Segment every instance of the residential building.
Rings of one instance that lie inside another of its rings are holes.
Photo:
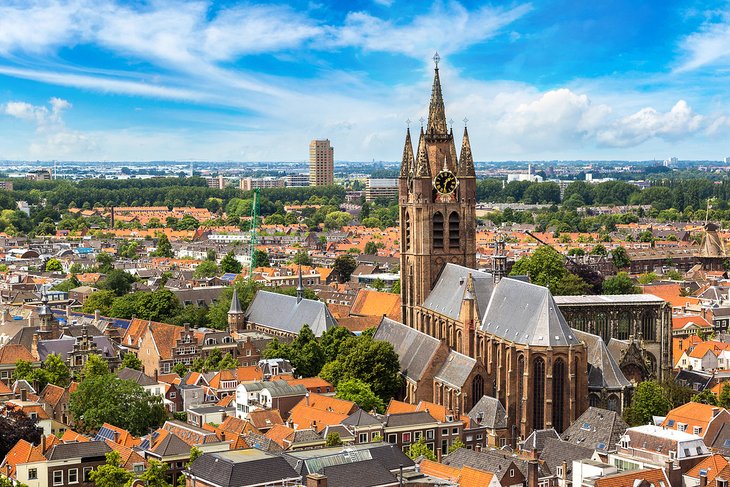
[[[273,188],[281,188],[285,187],[285,178],[268,177],[258,178],[249,177],[240,179],[240,190],[249,191],[254,189]]]
[[[237,386],[235,395],[236,413],[236,417],[243,419],[252,411],[262,409],[275,409],[279,410],[282,417],[288,417],[289,413],[293,407],[299,403],[308,393],[307,389],[301,385],[289,385],[286,381],[280,380],[275,380],[271,381],[267,381],[247,383],[242,383]]]
[[[329,139],[316,139],[311,141],[309,148],[309,186],[324,186],[333,184],[334,180],[334,149],[331,145]]]
[[[391,201],[396,199],[398,195],[398,179],[376,178],[368,178],[365,193],[366,202],[373,202],[379,199]]]
[[[310,180],[308,174],[290,174],[285,177],[285,187],[305,187],[310,185]]]
[[[619,441],[617,451],[608,455],[608,463],[617,467],[619,471],[632,470],[655,467],[664,467],[668,462],[674,464],[684,473],[711,454],[700,436],[686,432],[649,425],[628,428]]]

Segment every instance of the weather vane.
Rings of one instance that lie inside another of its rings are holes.
[[[421,128],[423,128],[423,125],[425,121],[425,118],[423,117],[422,116],[419,120],[421,124]]]
[[[453,124],[454,122],[452,118],[450,118],[448,122],[450,126],[451,129],[453,129]]]
[[[432,58],[435,64],[436,68],[437,69],[438,69],[438,65],[440,61],[440,57],[437,51]]]
[[[468,121],[469,121],[467,117],[466,116],[463,120],[465,127],[467,126]]]
[[[408,118],[406,121],[407,126],[409,129],[411,121],[409,118]]]

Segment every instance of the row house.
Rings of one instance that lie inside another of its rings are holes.
[[[728,438],[728,434],[726,430],[730,428],[730,414],[726,409],[719,407],[691,401],[668,412],[661,425],[663,428],[683,432],[691,433],[702,438],[705,444],[709,449],[713,449],[713,445],[717,443],[717,439],[721,436],[722,444]]]

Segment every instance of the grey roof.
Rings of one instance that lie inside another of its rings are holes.
[[[242,310],[239,298],[238,299],[237,287],[236,289],[234,285],[234,289],[230,307],[228,314],[239,314],[243,311]]]
[[[509,468],[512,463],[518,468],[523,476],[527,477],[527,468],[528,462],[496,450],[488,450],[476,451],[464,448],[460,448],[444,457],[442,463],[448,465],[458,468],[468,466],[480,470],[494,473],[500,479],[507,474]],[[549,474],[542,465],[539,468],[539,476],[542,477]]]
[[[614,306],[617,304],[658,304],[666,302],[661,298],[651,294],[623,294],[621,295],[579,295],[555,296],[554,299],[558,306]]]
[[[696,391],[701,392],[705,390],[710,384],[713,378],[712,374],[699,371],[684,369],[680,369],[674,379],[676,383],[690,387]]]
[[[513,279],[502,279],[495,288],[482,322],[481,329],[486,332],[505,338],[517,343],[535,346],[564,346],[572,344],[576,345],[580,343],[555,303],[551,294],[547,288]]]
[[[173,433],[171,431],[153,448],[147,450],[160,457],[180,455],[189,453],[191,446]]]
[[[361,409],[358,409],[347,418],[340,423],[347,426],[368,426],[383,425],[380,421]]]
[[[354,439],[354,433],[345,426],[341,424],[337,425],[328,425],[322,433],[321,438],[325,438],[331,433],[337,433],[341,439],[346,440]]]
[[[589,389],[601,389],[614,390],[629,387],[633,387],[632,383],[626,378],[614,358],[609,352],[607,347],[600,336],[595,335],[578,330],[573,330],[577,338],[586,344],[588,351],[588,361],[589,365],[588,376],[588,383]]]
[[[450,263],[447,263],[434,287],[424,302],[423,307],[447,316],[453,319],[458,319],[463,301],[467,278],[470,273],[473,279],[479,316],[484,317],[494,286],[494,280],[491,274]]]
[[[398,479],[386,468],[376,460],[372,459],[351,463],[324,467],[322,472],[327,478],[327,487],[372,487],[398,484]]]
[[[258,291],[248,309],[246,314],[249,321],[255,324],[274,329],[298,334],[304,325],[308,324],[315,336],[319,337],[326,331],[338,325],[324,302],[307,299],[297,300],[297,297],[266,291]]]
[[[574,460],[578,460],[591,459],[594,449],[576,445],[554,438],[547,438],[544,443],[544,448],[540,454],[539,458],[550,471],[552,473],[556,473],[556,467],[561,466],[564,461],[567,465],[567,470],[566,475],[572,473],[572,465]]]
[[[421,379],[431,366],[438,349],[441,344],[439,340],[419,331],[387,318],[383,318],[374,335],[374,339],[388,342],[392,344],[399,358],[401,370],[408,378],[417,381]]]
[[[302,443],[322,441],[324,439],[313,430],[309,429],[301,429],[294,432],[294,437],[292,443]]]
[[[194,477],[202,479],[212,484],[227,487],[242,487],[247,486],[279,483],[285,479],[297,479],[301,477],[283,457],[270,454],[254,449],[248,449],[214,453],[206,453],[202,455],[192,463],[190,470]]]
[[[472,427],[481,426],[493,429],[498,429],[507,428],[507,414],[505,408],[498,399],[484,395],[473,407],[467,414],[472,421]]]
[[[307,390],[305,386],[300,384],[292,385],[283,380],[276,380],[274,381],[263,381],[241,384],[241,386],[245,388],[246,392],[260,391],[265,389],[269,391],[272,397],[294,396],[299,395],[303,396],[307,394]]]
[[[546,440],[550,438],[559,439],[561,438],[553,427],[548,429],[533,430],[531,434],[521,443],[522,449],[526,451],[535,451],[539,452],[543,450]]]
[[[452,350],[447,357],[445,362],[435,376],[436,379],[456,387],[460,388],[464,387],[469,376],[476,365],[476,360],[472,358]]]
[[[414,466],[414,462],[400,449],[390,444],[380,442],[376,443],[355,444],[342,447],[332,447],[316,449],[287,451],[283,455],[296,471],[303,475],[320,472],[323,466],[328,466],[372,459],[376,460],[388,470],[395,471],[402,465],[405,469]]]
[[[89,442],[83,442],[59,444],[53,446],[46,456],[48,460],[62,460],[76,458],[104,458],[105,454],[112,450],[104,441],[91,441]]]
[[[394,427],[434,423],[438,421],[426,411],[419,411],[417,412],[411,412],[391,414],[387,416],[385,427]]]
[[[125,367],[126,368],[121,369],[116,372],[117,377],[124,380],[129,380],[134,382],[142,386],[149,386],[159,384],[153,377],[148,376],[141,371]]]
[[[590,407],[562,433],[562,439],[572,444],[598,450],[602,452],[611,451],[615,450],[616,444],[629,426],[617,412],[595,407]]]
[[[68,337],[52,340],[40,340],[38,343],[38,353],[41,361],[44,361],[47,356],[51,354],[55,354],[60,355],[63,360],[67,359],[68,354],[72,352],[77,338]],[[97,350],[103,358],[113,358],[118,356],[118,347],[105,336],[95,336],[91,338],[96,345]]]

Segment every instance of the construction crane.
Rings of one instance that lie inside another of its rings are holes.
[[[249,254],[250,262],[249,275],[248,277],[250,281],[253,277],[253,273],[255,266],[256,268],[255,256],[257,240],[257,232],[259,213],[259,190],[257,187],[253,192],[253,201],[250,216],[251,220],[250,231],[250,250]]]
[[[579,262],[570,255],[563,254],[556,249],[550,244],[544,241],[529,231],[525,230],[524,233],[531,237],[541,244],[549,247],[554,250],[565,259],[568,261],[569,265],[565,265],[570,268],[571,272],[577,275],[581,278],[593,288],[595,292],[599,292],[604,279],[602,274],[598,271],[583,263]]]

